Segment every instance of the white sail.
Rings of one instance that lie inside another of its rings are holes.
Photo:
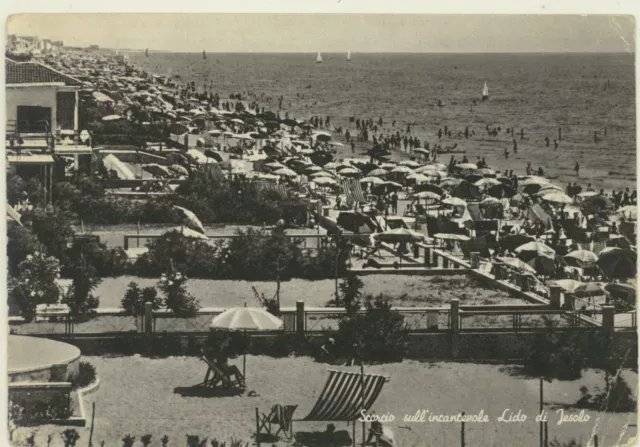
[[[347,57],[347,61],[350,61],[351,59],[350,50],[348,50]]]
[[[320,52],[318,52],[316,60],[316,63],[321,63],[323,60]]]
[[[489,92],[488,87],[486,81],[484,84],[482,95],[483,97],[487,97],[489,96]]]

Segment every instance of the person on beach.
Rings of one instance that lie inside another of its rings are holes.
[[[554,149],[557,150],[559,145],[559,142],[558,144],[557,140],[554,139]]]
[[[516,154],[517,154],[517,143],[516,139],[513,139],[513,153]]]
[[[504,155],[505,159],[508,159],[509,153],[508,149],[506,147],[504,150]]]
[[[394,192],[391,197],[391,205],[393,214],[396,215],[398,211],[398,196],[396,192]]]
[[[574,171],[576,172],[576,177],[580,178],[579,177],[579,173],[580,167],[579,161],[578,163],[577,161],[574,167]]]
[[[364,446],[387,447],[397,447],[394,436],[393,432],[387,427],[377,421],[373,421],[369,430],[369,434]]]
[[[549,147],[550,143],[550,140],[548,136],[547,137],[546,135],[545,140],[546,147]]]

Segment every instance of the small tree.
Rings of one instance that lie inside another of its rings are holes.
[[[33,255],[38,249],[38,244],[37,240],[26,228],[22,227],[15,222],[7,222],[7,256],[9,275],[18,276],[20,263],[26,259],[27,255]]]
[[[64,444],[65,447],[75,447],[76,444],[80,437],[79,433],[74,429],[67,429],[61,434]]]
[[[150,302],[154,310],[159,309],[162,305],[162,298],[158,296],[157,291],[155,287],[151,287],[140,288],[136,282],[130,282],[124,296],[121,301],[121,305],[127,314],[137,316],[144,315],[145,311],[145,303]]]
[[[187,292],[186,285],[187,277],[179,272],[173,271],[161,276],[158,286],[165,296],[165,306],[175,314],[184,317],[194,316],[199,309],[199,302],[194,296]]]
[[[46,257],[39,252],[35,252],[34,255],[27,255],[26,259],[19,265],[19,274],[12,291],[12,295],[18,306],[23,317],[29,322],[35,315],[35,309],[38,304],[54,304],[58,302],[60,295],[60,289],[56,281],[59,277],[59,273],[60,269],[58,260],[52,257]]]
[[[352,316],[355,315],[361,306],[362,289],[364,284],[358,276],[352,272],[348,272],[339,285],[340,293],[338,299],[330,300],[328,306],[345,307],[348,316]]]
[[[391,309],[391,305],[388,300],[379,295],[374,298],[370,296],[365,297],[365,313],[352,315],[340,321],[336,341],[343,355],[366,362],[392,362],[401,361],[406,353],[408,338],[408,331],[402,315]]]
[[[99,305],[99,299],[93,295],[93,291],[99,284],[102,280],[97,277],[95,268],[86,261],[85,257],[81,254],[77,259],[72,259],[67,266],[67,271],[73,282],[63,300],[70,307],[70,314],[74,317],[89,317]]]

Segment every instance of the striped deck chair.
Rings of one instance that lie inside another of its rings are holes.
[[[242,392],[246,387],[244,377],[236,378],[226,373],[223,368],[218,365],[215,361],[203,353],[202,358],[208,367],[203,382],[196,386],[200,387],[234,389]]]
[[[355,179],[343,179],[342,184],[348,203],[352,204],[356,202],[361,203],[367,203],[367,200],[362,190],[359,180]]]
[[[309,414],[303,418],[294,420],[299,422],[308,421],[326,421],[331,422],[338,421],[353,422],[361,416],[361,410],[367,411],[372,407],[389,377],[375,374],[362,374],[355,372],[344,371],[328,369],[329,377],[318,399]],[[256,407],[256,415],[257,439],[259,439],[262,428],[260,424],[261,419],[269,415],[261,415]],[[285,406],[282,408],[292,408],[290,417],[297,406]]]

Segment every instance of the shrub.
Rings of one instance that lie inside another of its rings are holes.
[[[61,435],[65,447],[74,447],[79,439],[80,436],[79,436],[78,432],[74,429],[66,429]]]
[[[77,389],[86,387],[93,383],[96,379],[96,370],[94,366],[90,363],[82,360],[79,364],[79,371],[77,376],[71,381],[73,389]]]
[[[96,275],[100,277],[113,277],[122,275],[126,272],[128,264],[128,257],[125,251],[121,247],[109,248],[104,244],[99,242],[95,239],[75,239],[70,247],[65,253],[67,262],[70,266],[63,265],[62,272],[62,276],[66,277],[70,275],[68,268],[77,262],[82,258],[95,269]]]
[[[547,332],[536,336],[530,349],[525,355],[525,371],[532,375],[553,379],[566,380],[574,380],[580,378],[582,371],[586,366],[587,351],[583,345],[579,334],[560,333],[553,327],[549,327]]]
[[[163,274],[157,286],[162,290],[165,295],[164,301],[166,308],[170,310],[175,314],[182,317],[194,316],[199,308],[199,301],[192,295],[187,292],[186,287],[187,277],[176,271],[171,271],[167,274]]]
[[[71,225],[71,220],[72,216],[66,212],[53,209],[46,209],[36,208],[24,214],[24,224],[30,223],[32,232],[45,249],[46,253],[59,259],[63,265],[66,263],[65,254],[67,247],[67,243],[72,239],[74,234]]]
[[[328,306],[343,307],[346,309],[347,315],[351,316],[355,315],[360,308],[361,304],[362,290],[364,284],[357,275],[350,272],[348,272],[339,285],[339,298],[329,301]]]
[[[62,301],[69,306],[71,316],[77,318],[81,317],[83,318],[91,316],[99,305],[99,299],[93,295],[92,291],[97,287],[102,280],[96,276],[96,270],[92,265],[88,263],[83,255],[77,258],[70,260],[66,268],[68,275],[71,279],[72,283]]]
[[[401,361],[406,354],[408,337],[408,331],[402,315],[395,311],[391,310],[391,304],[380,295],[374,298],[370,296],[365,296],[365,313],[351,316],[340,320],[336,341],[341,355],[361,360],[365,362],[394,362]]]
[[[60,296],[60,290],[56,282],[59,277],[59,264],[58,260],[52,257],[46,257],[36,251],[33,255],[27,255],[25,260],[19,264],[19,274],[15,281],[15,285],[11,293],[20,310],[21,315],[28,321],[31,321],[35,315],[35,309],[38,304],[53,304],[57,303]]]
[[[154,310],[159,309],[162,305],[162,300],[158,295],[155,287],[146,287],[141,289],[136,282],[130,282],[121,303],[121,306],[127,314],[136,316],[145,315],[145,302],[151,302]]]
[[[273,315],[278,316],[280,315],[280,307],[277,299],[275,296],[272,298],[267,298],[262,292],[261,295],[253,285],[251,290],[253,290],[254,296],[259,303],[263,307],[270,313]]]
[[[626,382],[619,373],[612,376],[609,372],[605,372],[605,388],[602,392],[597,388],[595,394],[591,394],[586,386],[580,387],[581,396],[576,405],[577,407],[591,409],[603,412],[634,412],[637,408],[637,403],[634,393]]]

